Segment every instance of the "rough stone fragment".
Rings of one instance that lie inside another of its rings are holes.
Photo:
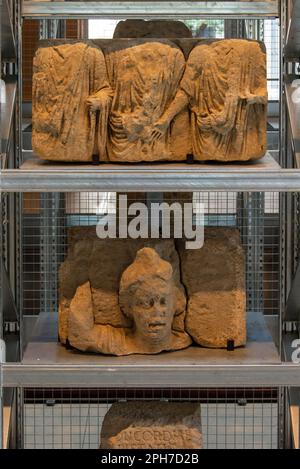
[[[185,160],[189,149],[189,119],[186,102],[169,115],[169,108],[175,100],[176,94],[185,69],[185,60],[184,55],[180,48],[167,39],[155,40],[132,39],[128,41],[120,40],[113,41],[104,49],[109,79],[113,92],[113,98],[111,112],[109,118],[109,131],[107,145],[108,157],[110,161],[123,162]]]
[[[105,160],[106,148],[108,113],[111,103],[111,90],[108,80],[104,56],[101,50],[90,43],[79,42],[74,44],[69,43],[39,48],[35,55],[33,65],[33,94],[32,98],[33,106],[33,125],[32,140],[33,150],[43,159],[62,161],[87,162],[92,161],[92,154],[97,153]]]
[[[130,19],[118,22],[114,34],[114,38],[139,38],[143,37],[162,38],[188,38],[192,37],[192,31],[181,21],[156,20],[150,21]],[[163,200],[169,203],[180,201],[183,207],[183,202],[192,202],[193,193],[172,193],[168,192],[163,194]],[[179,130],[189,126],[188,120],[184,123],[183,119],[186,119],[187,113],[186,114],[176,118],[176,125],[179,138],[178,141],[186,141],[186,149],[185,153],[191,148],[187,140],[187,132],[183,135],[180,134]],[[129,194],[129,199],[134,200],[140,200],[144,193]],[[171,221],[171,229],[173,229],[173,221]],[[183,48],[183,52],[185,53],[185,49]],[[180,126],[180,120],[182,121]]]
[[[113,327],[108,316],[105,324],[95,323],[96,316],[94,310],[93,294],[89,281],[78,287],[69,307],[68,322],[68,339],[70,344],[81,351],[120,355],[127,355],[136,353],[149,354],[158,353],[165,350],[177,350],[191,345],[191,340],[187,333],[173,330],[173,319],[177,311],[177,299],[179,291],[173,277],[173,270],[170,263],[160,258],[154,249],[146,247],[138,251],[135,259],[123,273],[121,278],[119,292],[119,304],[122,314],[131,321],[131,327]]]
[[[102,289],[108,292],[118,291],[120,279],[123,272],[133,261],[138,250],[144,247],[151,247],[159,254],[161,258],[171,263],[173,269],[173,273],[177,286],[182,288],[180,280],[180,270],[178,253],[175,248],[174,240],[170,239],[109,239],[101,239],[96,236],[96,226],[91,227],[82,227],[70,229],[68,239],[69,251],[66,260],[60,265],[59,275],[60,295],[71,300],[78,286],[89,280],[92,288],[98,289]]]
[[[131,401],[124,403],[114,403],[105,416],[102,427],[101,434],[101,449],[175,449],[202,449],[202,444],[200,404],[195,403],[189,403],[185,402],[181,403],[138,401]]]
[[[227,228],[210,228],[205,231],[204,247],[197,250],[186,250],[181,244],[180,252],[182,275],[182,281],[186,288],[188,300],[186,320],[185,324],[186,330],[199,345],[206,347],[222,348],[227,346],[228,340],[234,341],[234,347],[246,344],[245,266],[244,253],[241,244],[238,230]]]
[[[80,350],[121,355],[132,353],[156,353],[160,350],[174,350],[190,345],[189,335],[199,345],[207,347],[228,347],[228,340],[235,347],[246,344],[245,269],[244,253],[240,241],[238,229],[230,228],[206,228],[205,233],[205,242],[203,248],[196,250],[187,250],[184,241],[164,240],[100,239],[96,237],[95,227],[72,228],[69,232],[69,253],[60,270],[59,336],[63,344],[68,338],[72,345]],[[137,313],[146,314],[142,324],[150,326],[151,322],[146,318],[151,298],[150,292],[155,292],[154,301],[162,297],[161,291],[165,290],[163,303],[167,303],[167,311],[173,311],[172,333],[176,339],[176,344],[166,340],[162,347],[160,343],[143,348],[137,345],[136,337],[132,337],[133,325],[137,323],[137,319],[133,320],[132,312],[137,305]],[[165,263],[172,269],[172,280],[160,279],[160,264],[164,270]],[[92,324],[93,331],[85,330],[85,321]],[[172,289],[174,285],[174,298],[166,300]],[[134,281],[128,282],[129,272],[133,272]],[[132,311],[128,313],[128,305]],[[174,308],[170,306],[173,300]]]
[[[34,61],[33,90],[33,149],[42,158],[51,160],[88,162],[93,160],[119,162],[184,161],[192,152],[194,160],[244,161],[261,157],[266,153],[266,117],[267,101],[265,48],[262,43],[242,39],[204,40],[192,38],[160,39],[137,38],[104,40],[62,44],[55,41],[38,49]]]
[[[107,239],[103,240],[96,237],[96,228],[79,228],[71,229],[69,233],[69,254],[60,268],[59,275],[60,292],[59,313],[59,335],[61,343],[66,343],[69,333],[69,324],[70,306],[79,287],[88,283],[89,287],[85,290],[91,296],[93,316],[96,325],[109,326],[116,329],[124,328],[129,330],[132,326],[132,320],[121,312],[119,299],[119,289],[121,277],[126,268],[133,262],[138,251],[145,246],[153,248],[161,258],[168,262],[172,267],[176,293],[176,301],[172,329],[178,336],[184,332],[184,323],[186,300],[183,286],[180,281],[180,271],[178,255],[173,240],[153,240]],[[180,343],[185,344],[190,343],[188,337],[184,334]],[[81,295],[77,295],[77,303]]]
[[[267,99],[265,51],[264,47],[260,42],[244,40],[231,39],[226,40],[198,43],[191,51],[187,60],[185,73],[179,88],[188,96],[191,119],[192,151],[195,160],[240,161],[259,158],[266,153],[266,121]]]
[[[126,19],[128,20],[118,22],[114,32],[114,38],[140,38],[144,37],[151,38],[187,38],[192,37],[192,32],[183,22],[179,21],[157,20],[146,21],[141,19]]]

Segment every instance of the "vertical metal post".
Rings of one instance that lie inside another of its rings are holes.
[[[286,449],[290,448],[291,444],[291,428],[289,402],[288,391],[288,387],[280,387],[278,390],[278,425],[279,429],[278,434],[278,449]]]
[[[21,361],[23,356],[24,340],[23,305],[23,248],[22,250],[23,238],[22,234],[23,232],[23,193],[16,193],[14,198],[15,208],[15,239],[14,248],[15,270],[14,274],[15,280],[15,287],[16,291],[15,298],[16,307],[19,312],[19,352],[20,356],[19,358]]]
[[[4,448],[3,447],[3,373],[2,364],[4,361],[4,356],[5,344],[2,338],[3,330],[3,297],[1,293],[3,288],[1,263],[3,262],[3,251],[2,253],[3,245],[3,237],[2,226],[3,216],[2,209],[3,195],[4,194],[0,193],[0,229],[0,289],[1,287],[0,294],[0,449]],[[1,20],[0,23],[0,77],[1,79],[2,70],[1,49],[2,51],[1,43],[1,39],[2,35],[1,30]],[[0,0],[0,18],[2,14],[2,1]],[[0,152],[2,151],[1,144],[0,140]]]
[[[242,242],[245,248],[246,256],[246,274],[247,296],[247,312],[263,312],[264,308],[263,286],[264,248],[264,193],[260,192],[251,193],[247,192],[240,194],[238,208],[238,225],[241,231],[241,236]]]
[[[279,327],[279,350],[282,357],[283,353],[282,341],[285,328],[285,324],[283,324],[283,315],[286,303],[286,299],[291,285],[291,278],[293,267],[293,263],[295,252],[295,244],[293,247],[293,228],[294,220],[293,213],[295,200],[293,194],[282,193],[280,196],[280,304]],[[288,16],[289,12],[286,0],[280,0],[280,103],[279,101],[280,108],[279,158],[280,164],[283,168],[293,167],[292,155],[288,150],[288,138],[287,133],[288,129],[287,120],[287,106],[284,85],[284,77],[287,71],[287,64],[285,60],[284,51],[288,21]],[[279,444],[283,447],[290,447],[290,422],[286,415],[289,411],[288,404],[288,389],[282,389],[282,396],[279,402],[279,415],[281,415],[279,433]]]
[[[22,0],[16,0],[15,4],[15,35],[17,50],[17,58],[16,67],[18,83],[16,105],[15,123],[16,133],[16,150],[14,167],[19,168],[23,160],[22,150],[23,150],[22,120],[23,92],[22,54],[22,28],[23,24],[22,13]],[[15,232],[14,255],[15,263],[16,299],[16,304],[19,311],[20,329],[19,338],[20,342],[19,346],[20,360],[22,359],[23,349],[23,309],[22,304],[23,300],[22,255],[22,211],[23,195],[20,193],[14,195]],[[23,413],[23,401],[19,399],[18,393],[16,406],[17,414],[17,447],[22,447],[24,429],[23,428],[23,421],[20,417]]]
[[[286,150],[287,144],[286,137],[287,119],[286,104],[286,100],[284,86],[284,78],[286,71],[286,65],[284,55],[284,47],[286,38],[287,18],[287,8],[286,1],[282,0],[280,3],[280,92],[279,94],[280,98],[279,102],[280,118],[279,146],[279,162],[282,167],[287,167],[286,163]]]
[[[15,118],[16,126],[15,124],[16,132],[16,144],[15,167],[18,168],[22,163],[22,151],[23,147],[22,134],[22,102],[23,98],[22,93],[23,82],[22,77],[22,19],[21,11],[22,5],[22,0],[17,0],[15,3],[16,32],[17,59],[16,63],[16,67],[18,83],[16,101],[16,113]]]
[[[287,290],[286,286],[287,282],[287,271],[286,241],[286,235],[287,231],[286,220],[286,193],[279,193],[280,221],[280,256],[279,260],[280,266],[280,305],[279,310],[280,314],[279,318],[280,340],[279,347],[280,345],[280,355],[282,355],[282,343],[283,321],[283,315],[285,307],[287,294]]]
[[[0,192],[0,340],[3,336],[4,319],[3,316],[3,297],[2,292],[3,284],[2,273],[3,269],[1,267],[1,263],[5,261],[5,256],[6,238],[5,234],[6,222],[6,195]]]
[[[5,363],[5,343],[3,339],[0,339],[0,449],[4,448],[3,447],[3,438],[4,434],[3,427],[3,418],[4,398],[3,377],[3,369],[2,364]]]
[[[23,388],[20,387],[16,389],[17,395],[16,394],[17,404],[17,435],[17,448],[19,449],[23,449],[24,447],[24,392]]]

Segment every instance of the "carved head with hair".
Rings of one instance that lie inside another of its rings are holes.
[[[123,314],[133,319],[136,334],[145,341],[155,343],[160,343],[168,340],[172,332],[172,326],[174,315],[182,312],[183,300],[183,295],[175,284],[173,277],[173,270],[171,264],[161,258],[154,249],[146,247],[138,251],[134,262],[123,272],[120,283],[119,296],[119,303]]]

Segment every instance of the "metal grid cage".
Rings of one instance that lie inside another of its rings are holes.
[[[104,416],[113,402],[133,400],[151,400],[200,402],[201,407],[204,448],[280,448],[280,430],[282,426],[280,411],[280,392],[279,388],[199,389],[63,389],[59,388],[47,389],[24,389],[21,405],[23,413],[23,447],[28,448],[99,448],[101,429]],[[75,193],[60,193],[22,194],[21,241],[21,286],[18,299],[25,315],[38,314],[42,312],[56,312],[58,300],[58,268],[65,258],[68,248],[68,229],[75,226],[93,226],[107,213],[114,213],[118,210],[115,193]],[[198,192],[186,194],[145,194],[141,193],[127,194],[129,203],[139,201],[175,201],[183,203],[192,199],[195,212],[199,203],[203,203],[205,207],[205,225],[235,227],[239,229],[246,256],[247,311],[260,311],[266,314],[278,314],[283,285],[280,280],[281,230],[281,219],[279,193]],[[279,82],[279,57],[275,49],[279,44],[279,24],[274,20],[261,20],[255,25],[258,35],[249,35],[242,20],[206,20],[206,37],[250,37],[264,40],[272,48],[268,63],[268,85],[277,90]],[[196,21],[192,26],[194,36],[198,35],[199,25]],[[269,139],[269,148],[278,148],[278,142]],[[277,131],[277,121],[273,130]],[[42,29],[39,34],[44,37]]]
[[[108,213],[117,213],[117,194],[111,192],[65,193],[23,194],[22,237],[22,273],[23,285],[21,292],[24,314],[35,314],[57,312],[58,303],[58,270],[66,255],[68,248],[67,241],[69,229],[75,226],[95,226]],[[214,226],[235,227],[239,229],[246,257],[247,310],[269,314],[279,314],[280,282],[279,276],[280,272],[280,214],[278,193],[195,192],[193,193],[132,193],[127,195],[128,206],[135,201],[143,202],[149,206],[152,202],[178,202],[182,204],[193,201],[193,209],[195,214],[201,202],[204,207],[204,226]]]
[[[142,401],[191,402],[199,403],[201,411],[201,428],[203,439],[203,449],[274,449],[279,447],[279,392],[277,388],[267,388],[253,389],[249,388],[225,389],[122,389],[34,389],[24,389],[24,448],[71,448],[96,449],[100,447],[101,429],[104,417],[111,405],[115,402]]]

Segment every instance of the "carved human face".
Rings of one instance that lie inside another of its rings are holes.
[[[172,323],[174,314],[173,299],[173,291],[171,285],[161,281],[153,280],[149,280],[147,284],[146,288],[138,289],[135,293],[131,308],[131,312],[135,325],[135,333],[146,342],[149,343],[161,343],[168,340],[171,334]]]

